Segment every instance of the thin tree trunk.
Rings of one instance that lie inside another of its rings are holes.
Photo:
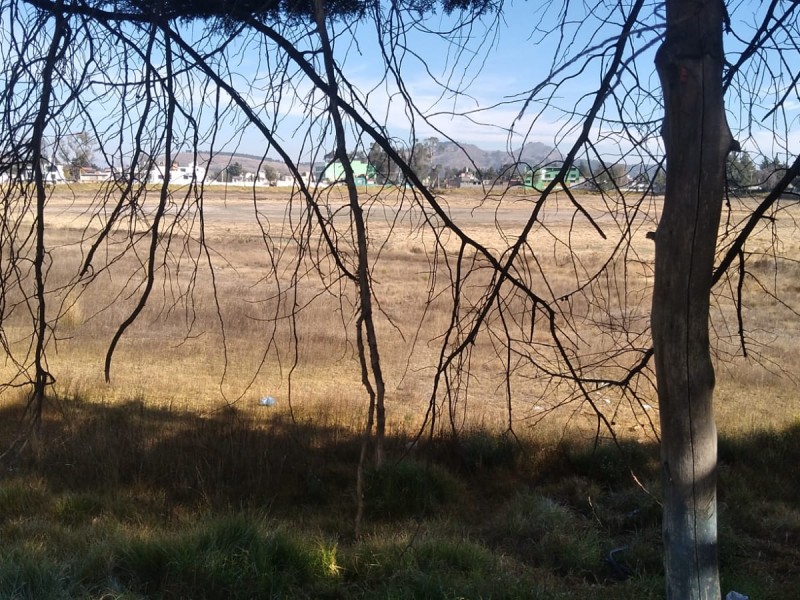
[[[360,202],[350,159],[347,152],[345,130],[340,110],[333,52],[327,30],[325,9],[321,0],[315,0],[315,15],[317,28],[320,39],[329,90],[329,112],[334,128],[336,140],[335,158],[339,160],[343,168],[357,245],[357,284],[359,296],[359,317],[357,321],[357,343],[363,383],[370,398],[367,420],[357,472],[357,512],[355,524],[355,537],[360,538],[364,511],[364,475],[368,445],[372,434],[374,422],[375,433],[374,460],[376,465],[381,466],[384,457],[385,415],[385,388],[373,315],[371,282],[369,268],[366,224]]]
[[[45,236],[45,207],[47,199],[44,174],[42,169],[44,133],[50,111],[50,104],[53,92],[53,80],[56,63],[62,58],[66,47],[67,23],[63,14],[56,13],[53,35],[42,73],[42,89],[37,116],[33,125],[32,138],[32,166],[36,197],[35,231],[36,235],[34,267],[36,310],[34,334],[35,338],[34,360],[35,376],[32,394],[28,404],[28,409],[31,413],[34,434],[38,438],[40,434],[46,388],[53,383],[52,375],[48,372],[45,354],[46,339],[48,326],[46,313],[45,262],[46,255]]]
[[[713,413],[714,372],[710,357],[708,325],[711,280],[725,181],[725,159],[733,143],[725,118],[722,83],[723,58],[722,33],[725,11],[722,1],[667,0],[667,36],[655,59],[664,94],[665,115],[662,133],[667,157],[667,179],[664,206],[656,237],[655,282],[652,315],[652,322],[661,424],[661,457],[665,499],[663,525],[667,598],[671,600],[720,599],[718,567],[716,481],[717,439]]]

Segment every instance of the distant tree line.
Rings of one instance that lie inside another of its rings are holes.
[[[755,188],[765,191],[772,190],[784,175],[788,167],[786,162],[777,157],[769,158],[764,156],[758,164],[753,160],[747,150],[739,153],[732,153],[729,157],[727,163],[727,174],[729,186],[733,188]],[[800,181],[796,180],[792,183],[796,187],[800,185]]]

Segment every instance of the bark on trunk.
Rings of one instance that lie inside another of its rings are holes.
[[[665,116],[662,133],[667,157],[667,181],[663,212],[656,236],[655,280],[652,321],[661,423],[661,452],[664,499],[663,531],[667,596],[669,600],[720,599],[718,567],[716,481],[717,439],[712,407],[714,376],[709,347],[708,316],[712,273],[725,180],[725,160],[733,142],[725,118],[722,84],[723,57],[722,34],[725,10],[722,0],[667,0],[667,36],[655,59],[664,95]]]

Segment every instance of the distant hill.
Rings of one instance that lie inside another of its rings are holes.
[[[561,160],[562,156],[556,149],[540,142],[529,142],[519,149],[512,152],[497,150],[484,150],[473,144],[457,144],[453,142],[440,142],[435,148],[433,162],[443,168],[454,168],[458,169],[475,166],[480,169],[492,168],[497,169],[508,163],[521,162],[536,165],[548,162]]]
[[[198,151],[196,155],[197,163],[206,168],[210,175],[222,170],[231,164],[238,162],[242,167],[243,171],[254,173],[259,170],[263,170],[265,166],[270,166],[280,174],[288,174],[289,170],[282,160],[269,157],[265,159],[260,156],[251,154],[222,152],[214,154],[209,165],[209,151]],[[192,152],[181,152],[176,157],[176,162],[181,165],[188,165],[196,158]],[[307,162],[299,165],[301,171],[308,171],[310,166]]]
[[[447,141],[438,143],[434,151],[433,162],[441,168],[463,169],[476,167],[480,169],[494,168],[499,170],[503,165],[515,162],[522,162],[534,165],[560,160],[562,156],[558,150],[539,142],[530,142],[512,153],[500,150],[485,150],[473,144],[459,144]],[[289,170],[281,160],[273,158],[264,158],[254,154],[222,152],[214,154],[209,165],[209,152],[200,150],[197,154],[197,162],[206,168],[209,173],[213,174],[236,162],[241,163],[243,171],[254,173],[266,164],[281,174],[288,174]],[[189,164],[195,159],[191,152],[180,152],[175,159],[180,166]],[[302,163],[298,165],[301,172],[311,170],[310,163]]]

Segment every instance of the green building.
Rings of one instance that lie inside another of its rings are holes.
[[[524,187],[536,189],[538,191],[543,191],[557,176],[563,167],[561,166],[546,166],[533,170],[529,170],[526,174],[524,180]],[[568,170],[564,178],[564,183],[569,187],[583,182],[583,178],[578,168],[572,165]]]
[[[339,182],[343,183],[345,178],[344,168],[341,161],[337,160],[331,163],[320,165],[315,165],[314,172],[314,177],[317,182],[326,182],[330,183]],[[375,168],[368,162],[357,160],[352,160],[351,165],[354,177],[357,185],[364,185],[375,180]]]

